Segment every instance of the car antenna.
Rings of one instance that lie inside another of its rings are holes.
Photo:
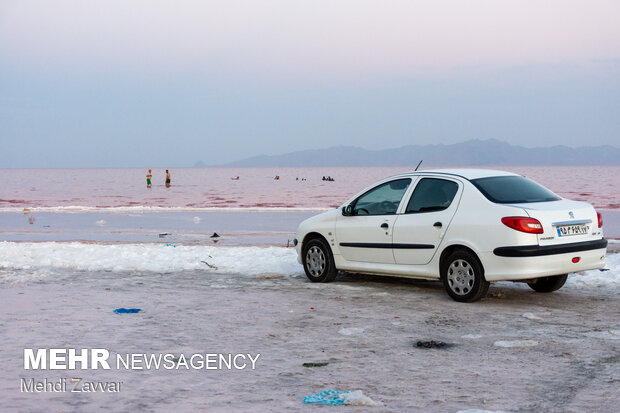
[[[414,170],[415,171],[417,171],[420,165],[422,164],[423,160],[420,160],[420,161]]]

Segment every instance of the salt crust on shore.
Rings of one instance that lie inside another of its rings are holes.
[[[275,273],[287,275],[302,274],[303,270],[296,260],[296,252],[293,248],[271,247],[224,247],[202,246],[177,246],[161,244],[116,244],[110,245],[74,242],[70,243],[45,242],[39,243],[25,243],[4,242],[0,244],[0,268],[16,270],[43,271],[52,275],[59,270],[66,269],[88,271],[131,272],[170,272],[190,270],[201,270],[226,274],[242,274],[246,276],[253,276],[266,273]],[[205,261],[218,269],[206,266]]]
[[[25,242],[0,242],[0,269],[9,270],[26,270],[15,274],[0,274],[0,281],[26,281],[30,279],[53,277],[59,270],[67,269],[86,271],[125,272],[156,272],[161,273],[190,270],[202,270],[209,272],[253,277],[262,274],[281,274],[285,276],[303,276],[303,270],[297,259],[296,251],[292,248],[274,247],[239,247],[195,246],[134,243],[136,244],[112,244],[44,242],[35,243]],[[573,274],[568,278],[567,285],[574,288],[620,288],[620,254],[607,254],[607,271],[595,270]],[[205,262],[216,268],[209,267]]]

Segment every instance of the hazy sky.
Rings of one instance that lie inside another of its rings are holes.
[[[526,146],[620,144],[620,1],[518,0],[390,1],[386,0],[172,1],[53,1],[1,0],[0,5],[0,167],[190,166],[199,160],[212,165],[260,154],[275,154],[304,149],[350,144],[376,150],[410,144],[452,143],[470,139],[494,138]]]

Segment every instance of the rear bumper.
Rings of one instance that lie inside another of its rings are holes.
[[[525,280],[548,276],[560,275],[565,274],[602,268],[605,266],[605,260],[606,248],[589,249],[576,252],[560,253],[555,253],[546,255],[528,256],[498,256],[494,252],[480,253],[479,256],[482,262],[485,272],[485,278],[489,281],[512,281]],[[580,257],[579,261],[575,263],[571,261],[575,257]]]
[[[534,257],[552,255],[563,254],[602,249],[607,247],[608,242],[605,238],[598,240],[574,243],[554,245],[544,246],[535,245],[521,246],[498,247],[493,250],[494,255],[501,257]]]

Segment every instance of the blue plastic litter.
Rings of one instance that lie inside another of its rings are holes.
[[[341,405],[347,400],[341,395],[351,393],[351,391],[342,391],[336,390],[328,389],[314,395],[303,397],[303,403],[310,404],[320,403],[327,405]]]
[[[117,314],[118,314],[137,313],[141,311],[141,309],[137,308],[118,308],[112,311]]]
[[[175,247],[177,246],[169,243],[168,243],[166,244],[164,245],[166,246]]]

